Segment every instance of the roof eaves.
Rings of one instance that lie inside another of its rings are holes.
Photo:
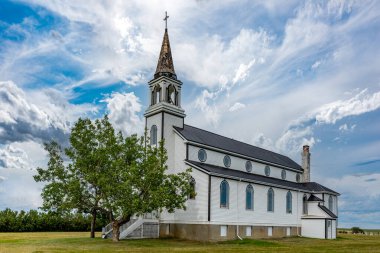
[[[337,216],[330,210],[326,207],[322,205],[318,204],[319,207],[327,214],[332,218],[336,219],[337,218],[339,217]]]

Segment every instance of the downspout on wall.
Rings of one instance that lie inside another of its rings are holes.
[[[239,233],[239,207],[238,203],[239,199],[238,200],[239,194],[238,192],[239,188],[239,182],[241,182],[241,178],[240,178],[237,184],[237,192],[236,190],[237,194],[237,221],[236,230],[236,234],[238,238],[238,239],[243,240],[240,236]]]
[[[298,189],[297,194],[297,220],[299,216],[298,217],[299,213],[299,192],[300,192]],[[299,229],[299,225],[303,226],[302,225],[302,220],[300,225],[299,223],[298,225],[298,219],[297,221],[297,236],[300,236]]]

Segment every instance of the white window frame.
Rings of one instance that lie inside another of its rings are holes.
[[[268,227],[268,237],[272,237],[273,235],[273,227]]]
[[[252,235],[252,227],[251,226],[247,226],[246,229],[246,235],[247,237],[251,237]]]
[[[291,227],[287,227],[286,230],[286,236],[290,236],[291,234]]]
[[[226,237],[227,235],[228,229],[227,225],[221,225],[220,228],[220,236],[222,237]]]

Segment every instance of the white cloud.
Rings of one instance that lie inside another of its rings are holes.
[[[350,116],[359,115],[368,112],[373,111],[380,108],[380,92],[369,94],[367,89],[365,89],[350,99],[346,100],[340,100],[324,105],[316,110],[313,114],[318,123],[335,124],[335,122],[345,117]]]
[[[17,210],[23,210],[36,209],[42,205],[42,200],[40,194],[41,194],[42,184],[38,184],[34,181],[33,176],[35,173],[35,171],[19,169],[10,169],[6,168],[1,170],[2,177],[7,179],[0,183],[0,209],[4,209],[8,207]]]
[[[21,149],[16,148],[12,145],[8,145],[5,149],[0,149],[0,167],[9,168],[25,168],[29,164],[25,161],[27,158],[25,152]]]
[[[128,93],[118,93],[114,92],[108,97],[101,101],[107,103],[107,108],[109,115],[109,120],[114,126],[117,130],[121,130],[124,134],[129,135],[137,133],[142,134],[144,130],[144,124],[142,119],[138,114],[141,110],[141,104],[139,98],[135,96],[134,92]]]
[[[245,105],[239,102],[236,102],[234,105],[229,108],[229,111],[232,112],[245,108]]]
[[[240,81],[244,81],[247,76],[249,73],[250,68],[255,64],[256,60],[254,59],[247,64],[240,64],[238,69],[236,71],[235,77],[233,78],[232,83],[235,84]]]
[[[337,191],[352,198],[357,198],[355,197],[364,198],[371,198],[380,197],[380,173],[373,173],[371,174],[364,174],[350,175],[346,175],[340,178],[330,178],[326,180],[326,184],[334,186]],[[348,205],[353,203],[347,203]]]
[[[0,147],[0,209],[8,207],[18,210],[22,209],[27,210],[31,208],[37,208],[42,205],[41,194],[42,184],[34,182],[33,175],[37,172],[34,170],[38,167],[46,167],[48,160],[46,152],[41,144],[33,141],[27,141],[23,142],[14,142]]]
[[[316,142],[316,141],[313,136],[313,134],[312,127],[308,126],[310,127],[290,128],[277,140],[275,144],[277,149],[284,153],[295,156],[294,155],[299,153],[302,148],[303,145],[309,145],[311,148]]]
[[[323,185],[331,188],[340,193],[339,200],[339,222],[342,227],[349,227],[358,226],[368,228],[377,228],[380,224],[377,218],[379,215],[380,187],[380,173],[376,172],[374,173],[348,174],[336,177],[324,177]]]
[[[218,122],[220,117],[219,111],[215,105],[213,104],[218,95],[218,93],[210,92],[206,90],[203,90],[202,95],[197,98],[195,102],[195,107],[199,109],[200,109],[203,114],[204,118],[206,118],[207,122],[208,122],[215,126]]]
[[[321,65],[321,61],[317,61],[310,67],[314,70],[316,69]]]
[[[266,136],[262,133],[257,133],[255,137],[253,139],[253,145],[259,146],[259,147],[270,150],[275,151],[274,149],[273,142],[270,138],[264,137]]]
[[[339,131],[344,132],[350,132],[354,131],[355,127],[356,129],[356,124],[354,124],[350,126],[349,127],[346,123],[340,126],[339,127]]]
[[[217,35],[193,38],[189,38],[190,42],[184,42],[174,45],[176,52],[182,52],[175,55],[175,64],[184,73],[184,77],[194,81],[199,85],[217,89],[224,88],[231,88],[226,85],[226,82],[220,83],[220,78],[227,79],[231,87],[238,82],[245,80],[255,65],[256,59],[260,59],[259,62],[264,63],[270,51],[269,45],[275,39],[263,29],[256,30],[248,29],[241,29],[240,32],[227,43],[223,41],[221,37]]]
[[[312,147],[316,142],[314,135],[314,128],[319,125],[324,124],[334,124],[338,121],[346,117],[351,116],[358,115],[376,110],[380,107],[380,91],[369,95],[367,90],[365,89],[349,99],[345,100],[340,100],[323,105],[309,113],[306,114],[299,119],[294,121],[286,130],[276,142],[276,148],[286,153],[295,154],[300,150],[303,145],[307,144]],[[350,127],[348,127],[346,123],[339,127],[339,131],[353,131],[356,126],[355,124]]]
[[[15,141],[21,141],[37,139],[44,141],[49,141],[54,138],[64,142],[69,131],[71,123],[76,120],[79,116],[96,110],[95,106],[85,104],[79,105],[70,104],[59,92],[53,89],[46,89],[38,91],[28,91],[28,95],[15,84],[11,81],[0,82],[0,137],[4,143]]]
[[[43,147],[40,143],[33,141],[25,141],[23,142],[15,142],[5,145],[0,148],[0,168],[15,169],[30,170],[34,170],[38,166],[45,165],[47,161],[46,158],[47,153],[45,151]]]
[[[343,131],[348,131],[348,127],[347,124],[344,124],[340,126],[339,129],[340,131],[345,132]]]

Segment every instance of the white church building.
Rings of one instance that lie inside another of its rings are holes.
[[[283,155],[270,151],[192,126],[185,124],[185,112],[181,105],[181,89],[183,84],[175,73],[167,29],[165,29],[162,45],[154,78],[149,83],[150,104],[145,113],[145,125],[153,145],[164,139],[168,157],[168,173],[178,173],[192,167],[192,185],[196,194],[189,197],[186,210],[178,210],[173,213],[159,213],[157,223],[157,236],[183,238],[192,240],[213,241],[247,238],[258,238],[300,236],[328,239],[336,239],[338,212],[338,193],[318,183],[310,181],[310,157],[309,146],[304,146],[302,152],[302,165]],[[133,233],[131,224],[127,224],[121,231],[121,238]],[[134,227],[143,226],[144,219]]]

